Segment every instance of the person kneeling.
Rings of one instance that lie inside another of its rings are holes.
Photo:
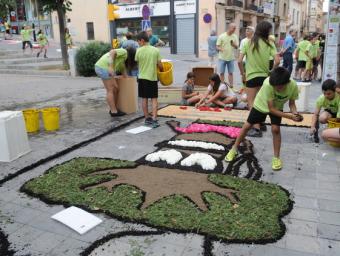
[[[281,121],[283,117],[298,122],[303,120],[302,116],[298,114],[295,103],[298,98],[298,88],[295,81],[290,80],[290,74],[288,70],[282,67],[277,67],[271,72],[270,77],[265,80],[254,101],[254,105],[249,114],[247,121],[243,126],[240,133],[233,146],[224,159],[228,162],[233,161],[237,155],[237,149],[246,136],[247,132],[251,129],[254,124],[265,122],[267,115],[270,117],[273,137],[274,155],[272,162],[272,170],[278,170],[282,169],[282,162],[280,158],[281,139],[280,128]],[[284,113],[283,110],[284,105],[288,100],[289,102],[290,113]]]
[[[322,87],[323,95],[322,95],[317,99],[316,103],[316,107],[312,120],[311,129],[310,133],[313,134],[316,132],[316,128],[318,120],[321,124],[326,124],[330,118],[340,118],[340,96],[336,91],[336,83],[333,79],[328,79],[323,82]],[[320,114],[322,108],[325,110]]]
[[[201,99],[195,106],[198,107],[211,104],[212,103],[220,107],[226,107],[230,105],[230,104],[233,105],[237,103],[237,98],[233,92],[228,87],[225,83],[221,83],[220,77],[218,74],[214,74],[210,76],[209,81],[209,85],[207,91],[203,96]]]
[[[182,88],[182,97],[181,104],[184,105],[193,105],[200,101],[201,97],[200,98],[199,92],[195,92],[194,89],[194,82],[195,76],[193,72],[189,72],[188,74],[187,72],[187,77],[185,82]]]

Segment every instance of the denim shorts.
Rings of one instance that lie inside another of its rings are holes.
[[[218,70],[220,74],[224,74],[225,72],[226,67],[227,65],[228,73],[230,74],[234,72],[234,60],[227,61],[219,59],[218,62]]]
[[[103,80],[109,80],[113,77],[109,74],[108,70],[101,68],[97,66],[95,66],[95,71],[98,77],[102,79]]]

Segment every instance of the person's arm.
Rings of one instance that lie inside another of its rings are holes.
[[[316,125],[318,121],[319,115],[321,109],[320,107],[316,107],[316,108],[313,115],[312,120],[310,132],[311,134],[315,133],[316,129]]]
[[[243,64],[243,61],[245,54],[243,54],[242,51],[239,55],[238,61],[238,65],[242,79],[242,81],[244,84],[246,80],[246,76]]]
[[[210,91],[208,89],[205,94],[204,94],[200,100],[195,106],[196,107],[198,107],[205,104],[206,98],[207,100],[209,93],[210,95]]]
[[[276,116],[285,118],[290,119],[294,121],[299,121],[299,119],[295,114],[291,113],[286,113],[279,110],[274,107],[274,105],[273,100],[269,100],[271,101],[268,101],[268,106],[270,113]]]
[[[280,56],[279,53],[275,54],[274,61],[273,69],[274,68],[275,68],[279,66],[280,64]]]
[[[115,50],[111,50],[110,52],[109,59],[109,67],[108,71],[111,76],[113,76],[114,72],[114,62],[116,55],[117,54]]]
[[[289,101],[289,105],[290,111],[292,114],[296,115],[298,114],[297,109],[295,102],[295,101],[294,99],[290,99]]]
[[[222,90],[218,90],[210,99],[206,101],[206,104],[213,103],[213,101],[217,100],[218,99],[222,96],[223,92]]]

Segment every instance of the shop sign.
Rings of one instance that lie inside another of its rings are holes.
[[[143,6],[146,4],[135,4],[133,5],[122,5],[118,6],[121,8],[116,12],[118,13],[121,19],[124,18],[140,18],[143,16],[142,12]],[[170,3],[168,2],[161,2],[159,3],[153,3],[147,4],[150,10],[150,16],[169,16],[170,14]]]
[[[175,1],[175,5],[174,7],[175,13],[176,15],[187,14],[192,14],[196,13],[196,0],[186,0],[182,1]]]
[[[265,2],[263,5],[263,13],[266,14],[272,15],[273,13],[273,8],[274,6],[272,2]]]

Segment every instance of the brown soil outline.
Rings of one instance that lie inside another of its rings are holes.
[[[225,188],[217,185],[208,180],[208,174],[193,172],[184,172],[183,170],[162,168],[143,165],[139,165],[134,169],[114,169],[92,173],[91,175],[104,174],[110,174],[118,176],[115,179],[95,185],[82,188],[88,190],[93,188],[104,187],[111,193],[114,187],[124,184],[128,184],[137,188],[145,193],[144,201],[140,208],[142,210],[158,201],[173,195],[181,195],[193,201],[198,208],[203,211],[207,211],[208,208],[202,197],[203,192],[211,192],[220,194],[226,197],[234,204],[238,203],[237,191],[233,189]]]

